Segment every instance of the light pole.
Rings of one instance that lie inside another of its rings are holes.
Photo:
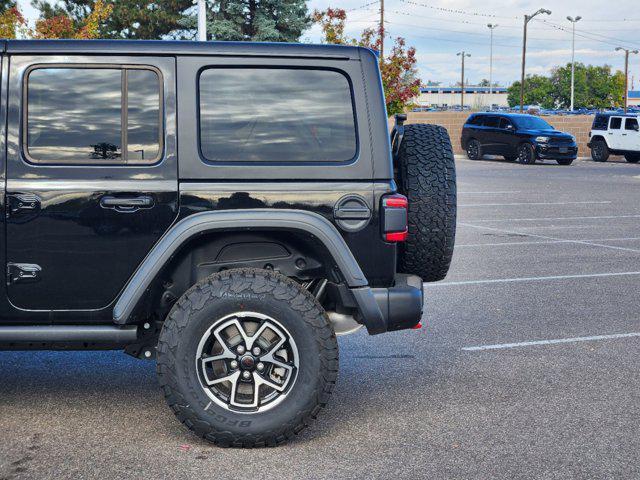
[[[571,90],[570,111],[574,111],[575,80],[575,24],[582,19],[581,15],[574,18],[570,16],[567,16],[567,20],[569,20],[572,24],[572,50],[571,73]]]
[[[489,80],[489,98],[492,102],[492,98],[493,88],[492,81],[493,59],[493,30],[498,27],[498,24],[492,24],[490,22],[487,26],[490,30],[490,57]]]
[[[461,107],[464,112],[464,99],[465,77],[465,57],[468,57],[472,56],[464,51],[456,53],[458,54],[456,55],[461,57],[462,66],[461,64]]]
[[[526,52],[527,34],[527,26],[530,21],[536,16],[543,13],[549,15],[553,12],[549,10],[541,8],[531,15],[525,15],[524,18],[523,48],[522,55],[521,78],[520,99],[520,112],[523,112],[524,108],[524,99],[525,77]]]
[[[625,52],[625,71],[624,96],[624,112],[627,113],[628,107],[628,69],[629,57],[630,53],[634,54],[638,54],[639,52],[638,50],[634,50],[626,49],[618,46],[615,50],[617,51],[621,51]]]
[[[198,41],[207,41],[206,22],[206,0],[198,0],[197,2],[198,32]]]

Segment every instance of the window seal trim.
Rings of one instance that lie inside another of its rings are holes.
[[[261,167],[302,166],[306,167],[323,166],[348,166],[356,163],[360,155],[360,139],[357,109],[353,84],[349,74],[345,71],[337,68],[329,67],[300,66],[290,65],[263,65],[245,64],[237,65],[211,64],[201,66],[196,73],[196,123],[197,151],[201,162],[207,167],[239,167],[248,166]],[[355,153],[350,159],[337,161],[243,161],[217,161],[207,158],[202,151],[201,126],[201,100],[200,87],[202,74],[208,70],[235,70],[239,69],[270,70],[297,70],[330,71],[340,74],[347,80],[351,102],[355,140]]]
[[[22,155],[29,165],[52,167],[58,166],[87,167],[121,167],[125,166],[144,167],[154,166],[162,162],[165,156],[165,143],[164,104],[165,100],[164,91],[164,77],[161,70],[153,65],[118,63],[40,63],[31,65],[25,69],[22,79],[22,100],[20,143]],[[108,69],[121,71],[121,131],[122,152],[120,162],[105,162],[91,163],[85,162],[43,161],[30,156],[28,145],[28,124],[29,110],[28,95],[29,77],[32,72],[41,69]],[[127,133],[128,113],[125,108],[128,104],[128,84],[125,77],[128,70],[143,70],[152,71],[157,74],[159,93],[159,106],[158,125],[159,129],[158,148],[158,154],[151,161],[142,161],[128,162]]]

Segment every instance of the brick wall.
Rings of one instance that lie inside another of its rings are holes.
[[[460,144],[462,126],[470,114],[459,112],[413,112],[408,114],[408,119],[407,123],[428,123],[444,126],[449,132],[455,153],[459,154],[464,153]],[[574,115],[570,116],[545,116],[544,119],[558,130],[575,135],[579,147],[579,151],[578,155],[585,157],[590,156],[590,151],[587,146],[588,136],[593,120],[593,116],[581,115]],[[393,126],[394,121],[390,118],[390,126]]]

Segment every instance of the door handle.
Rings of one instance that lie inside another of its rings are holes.
[[[100,201],[100,207],[108,209],[112,209],[123,212],[130,212],[153,207],[154,203],[154,199],[150,196],[146,195],[131,197],[118,197],[109,195],[107,196],[103,196]]]

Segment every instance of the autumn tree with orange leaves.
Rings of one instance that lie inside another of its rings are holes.
[[[386,56],[378,58],[385,96],[388,116],[404,112],[413,105],[413,100],[419,93],[421,81],[417,76],[416,65],[417,61],[415,47],[407,47],[404,37],[396,37],[390,52]],[[324,43],[358,45],[380,52],[382,41],[386,33],[382,28],[376,30],[370,28],[363,31],[360,39],[351,39],[345,36],[346,14],[345,10],[328,8],[324,11],[314,11],[312,18],[319,25],[323,33],[323,39]]]
[[[89,14],[81,23],[74,22],[68,15],[58,15],[37,21],[34,29],[28,28],[25,18],[16,6],[12,6],[0,14],[0,38],[7,38],[11,39],[19,37],[24,38],[47,39],[94,39],[99,38],[100,26],[112,14],[113,6],[104,0],[97,0]]]

